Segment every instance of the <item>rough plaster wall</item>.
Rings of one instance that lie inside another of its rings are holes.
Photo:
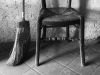
[[[0,0],[0,41],[13,41],[15,38],[16,27],[17,27],[19,21],[21,21],[21,19],[22,3],[21,1],[23,0]],[[99,18],[100,13],[99,13],[100,8],[99,4],[100,6],[100,0],[72,0],[72,7],[73,7],[80,11],[85,17],[85,39],[95,39],[100,36],[100,16]],[[35,40],[36,31],[37,19],[39,12],[39,11],[41,7],[41,1],[39,0],[26,0],[26,10],[25,8],[26,12],[26,20],[29,20],[30,22],[31,32],[32,40]],[[54,29],[49,29],[47,33],[48,34],[50,35],[46,35],[49,37],[50,36],[57,36],[62,37],[60,36],[65,36],[65,29],[63,28],[58,28]],[[67,0],[47,0],[47,4],[48,6],[46,7],[54,7],[61,6],[66,7]],[[71,37],[73,37],[76,29],[74,28],[76,27],[71,26],[70,31]],[[52,31],[54,32],[49,32]]]
[[[22,5],[22,0],[0,0],[0,41],[13,41],[15,39],[16,27],[18,26],[18,22],[22,21],[21,20]],[[26,12],[26,16],[25,19],[30,21],[31,33],[32,38],[34,37],[35,39],[36,32],[36,28],[37,18],[39,13],[40,7],[41,9],[40,1],[38,0],[26,0],[26,6],[25,4],[26,9],[25,7]]]

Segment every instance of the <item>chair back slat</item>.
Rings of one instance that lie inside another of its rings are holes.
[[[42,4],[42,8],[46,8],[46,1],[45,0],[41,0]]]
[[[72,0],[67,1],[69,2],[69,3],[68,7],[71,8],[71,4]]]

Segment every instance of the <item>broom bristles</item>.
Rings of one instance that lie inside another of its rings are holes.
[[[14,46],[9,59],[8,60],[6,64],[9,65],[17,65],[23,61],[23,58],[24,60],[27,55],[28,49],[29,51],[30,39],[30,30],[29,26],[27,27],[26,25],[25,27],[23,23],[21,26],[22,27],[17,28],[16,36]]]

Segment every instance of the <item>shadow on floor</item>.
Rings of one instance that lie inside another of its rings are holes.
[[[100,61],[100,56],[97,56],[92,59],[87,61],[86,62],[86,66],[91,65],[95,63],[98,63],[99,65]]]
[[[70,45],[70,46],[69,48],[69,44],[71,44],[73,43],[71,42],[70,42],[65,45],[67,48],[67,45],[69,50],[67,50],[69,51],[65,50],[62,52],[60,53],[59,51],[62,49],[57,50],[59,49],[56,49],[53,55],[55,55],[53,57],[41,62],[40,65],[47,63],[50,61],[52,61],[52,60],[57,58],[62,57],[71,53],[75,53],[79,54],[79,46],[77,45],[73,47]]]
[[[14,42],[14,41],[10,42],[4,42],[0,43],[0,46],[6,50],[11,49],[12,49]]]
[[[46,60],[39,64],[41,65],[46,63],[52,60],[57,58],[62,57],[65,55],[71,53],[69,52],[74,53],[79,53],[79,45],[74,46],[76,47],[72,47],[68,49],[70,50],[63,53],[56,55],[54,57],[53,56],[51,60],[51,58]],[[29,50],[27,58],[24,58],[26,59],[22,61],[19,65],[24,63],[26,61],[34,56],[35,56],[35,54],[36,42],[34,41],[31,42],[30,50]],[[4,48],[4,49],[8,49],[9,47],[10,51],[13,47],[14,42],[8,42],[4,43],[0,43],[0,46]],[[45,43],[42,43],[41,46],[41,50],[45,49],[46,47],[55,43],[56,42],[49,42]],[[87,60],[86,65],[89,65],[95,62],[96,60],[97,62],[99,58],[100,60],[100,57],[98,56],[97,56],[92,59],[90,60],[92,61],[88,61]],[[70,44],[74,42],[69,42],[69,43],[66,44],[66,47],[68,44],[68,48]],[[1,61],[3,59],[2,57]],[[76,43],[74,43],[74,44],[75,44]],[[57,53],[57,50],[56,51]]]
[[[34,40],[32,43],[31,41],[30,49],[26,57],[22,62],[17,65],[20,65],[24,63],[24,62],[28,60],[34,56],[35,56],[36,43]],[[42,43],[41,48],[42,51],[43,49],[44,48],[49,45],[54,43],[52,42],[47,43],[49,42],[45,43]]]

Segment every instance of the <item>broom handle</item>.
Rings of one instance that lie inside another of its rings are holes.
[[[25,20],[25,0],[22,0],[22,19]]]

